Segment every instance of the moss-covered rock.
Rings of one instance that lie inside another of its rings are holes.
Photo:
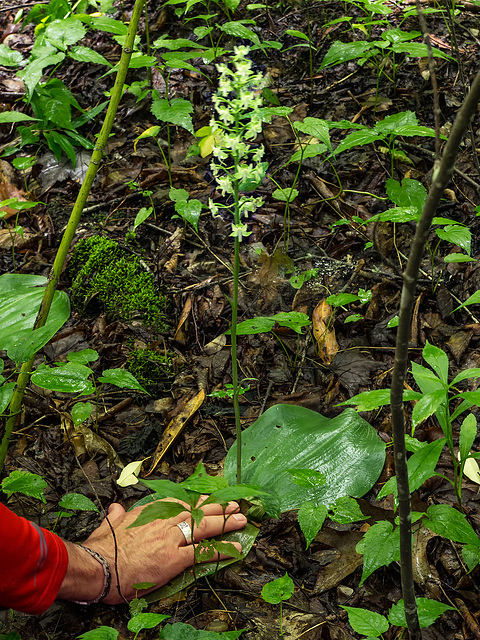
[[[166,299],[157,292],[153,275],[143,268],[138,257],[129,254],[119,246],[117,242],[103,236],[92,236],[79,241],[73,251],[68,271],[72,282],[71,291],[72,305],[82,313],[87,313],[87,304],[96,299],[104,308],[108,319],[129,322],[136,317],[142,318],[142,323],[158,331],[166,329],[165,316]]]

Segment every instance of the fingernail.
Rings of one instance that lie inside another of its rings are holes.
[[[235,520],[242,521],[246,521],[246,517],[243,514],[239,513],[235,513],[234,515],[233,513],[231,517],[235,519]]]

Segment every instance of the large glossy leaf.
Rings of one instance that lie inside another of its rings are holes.
[[[330,419],[306,408],[292,405],[276,405],[268,410],[242,434],[242,482],[261,486],[264,490],[277,493],[282,511],[298,508],[306,499],[329,505],[344,496],[360,497],[369,491],[378,478],[383,467],[385,456],[385,446],[374,429],[353,410],[347,409],[340,416]],[[292,476],[287,470],[293,468],[314,469],[325,475],[326,484],[312,488],[298,486],[292,480]],[[229,451],[225,461],[224,476],[232,485],[236,476],[236,442]]]
[[[64,292],[56,291],[46,325],[40,329],[32,330],[44,291],[43,286],[47,281],[45,277],[16,274],[5,274],[0,277],[0,350],[6,350],[9,357],[17,363],[25,362],[36,352],[47,343],[69,318],[70,312],[70,305],[68,297]]]

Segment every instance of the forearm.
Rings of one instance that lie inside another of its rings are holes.
[[[105,569],[101,561],[97,560],[81,546],[69,542],[65,542],[68,555],[68,567],[57,597],[64,600],[73,600],[79,602],[94,602],[101,596],[105,589],[106,581],[106,576]]]

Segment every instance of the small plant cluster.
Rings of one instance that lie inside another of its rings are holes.
[[[139,258],[128,254],[115,241],[103,236],[91,236],[78,242],[72,254],[69,270],[72,279],[71,292],[72,303],[81,311],[85,313],[89,303],[96,299],[102,303],[109,319],[118,319],[128,322],[137,316],[141,317],[144,323],[158,330],[166,329],[165,314],[165,299],[157,293],[154,283],[154,277],[141,266]]]

